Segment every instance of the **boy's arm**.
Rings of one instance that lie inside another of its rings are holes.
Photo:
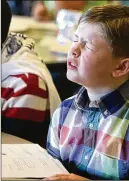
[[[60,156],[59,144],[60,130],[59,122],[60,118],[60,107],[54,112],[51,123],[50,123],[47,139],[47,149],[48,153],[52,155],[54,157],[58,159],[61,159]]]
[[[60,108],[63,106],[60,106],[55,112],[52,119],[51,123],[49,127],[48,135],[47,140],[47,149],[48,153],[52,155],[54,157],[60,160],[61,162],[60,149],[59,151],[60,145],[60,139],[61,123],[60,125],[61,118],[61,114],[63,110]],[[58,174],[42,179],[45,180],[89,180],[89,179],[72,173],[68,174]]]

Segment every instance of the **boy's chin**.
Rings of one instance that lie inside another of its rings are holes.
[[[75,83],[79,84],[76,76],[72,75],[72,74],[67,72],[66,76],[68,80],[69,80]]]

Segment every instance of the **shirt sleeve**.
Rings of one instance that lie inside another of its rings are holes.
[[[8,77],[7,79],[2,82],[2,114],[2,131],[10,133],[24,138],[34,142],[38,142],[39,144],[39,140],[43,139],[43,135],[47,134],[47,130],[49,123],[47,119],[49,113],[48,96],[48,92],[45,84],[43,80],[40,79],[37,75],[29,74],[26,75],[24,74],[21,75],[13,76]],[[45,130],[44,128],[46,128],[46,132]]]
[[[62,159],[60,157],[59,142],[60,132],[61,126],[59,125],[60,115],[60,107],[54,112],[51,123],[50,123],[47,139],[47,150],[49,154],[50,154],[54,157],[58,159]]]

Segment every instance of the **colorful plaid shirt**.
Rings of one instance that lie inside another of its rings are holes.
[[[49,128],[47,143],[47,149],[50,154],[57,158],[61,160],[64,165],[70,173],[74,173],[91,179],[129,179],[129,80],[117,89],[102,98],[98,101],[92,102],[89,101],[86,89],[82,87],[78,94],[64,101],[55,112]]]

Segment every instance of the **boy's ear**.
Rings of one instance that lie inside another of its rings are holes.
[[[123,76],[129,73],[129,58],[127,58],[120,61],[120,62],[112,73],[112,76],[117,78],[118,77]]]

